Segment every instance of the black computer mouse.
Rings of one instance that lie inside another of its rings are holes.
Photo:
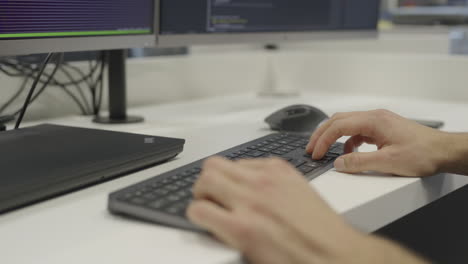
[[[265,122],[270,126],[272,130],[284,132],[293,132],[298,133],[313,132],[322,122],[326,121],[329,117],[322,111],[314,107],[307,105],[294,105],[282,109],[272,114],[265,119]]]

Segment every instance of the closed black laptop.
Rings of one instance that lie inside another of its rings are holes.
[[[0,133],[0,213],[88,186],[151,166],[168,160],[178,155],[183,150],[184,140],[143,135],[51,125],[38,126]]]

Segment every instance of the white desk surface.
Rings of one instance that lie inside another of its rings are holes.
[[[137,108],[130,112],[146,116],[146,123],[122,126],[101,126],[91,123],[89,118],[77,117],[49,120],[50,123],[107,129],[173,137],[187,138],[185,150],[177,159],[159,166],[0,216],[0,262],[5,264],[32,263],[62,264],[105,263],[121,264],[126,263],[180,263],[227,264],[242,263],[238,253],[226,248],[209,237],[114,216],[107,212],[106,207],[108,193],[135,183],[228,148],[270,133],[263,120],[267,115],[284,106],[299,103],[305,103],[317,106],[329,114],[339,111],[348,111],[386,108],[408,117],[445,120],[447,131],[468,131],[468,105],[443,102],[400,98],[382,98],[358,96],[339,96],[328,94],[306,94],[300,97],[260,98],[252,94],[206,99],[197,101]],[[332,170],[315,179],[311,183],[335,209],[353,224],[364,231],[371,232],[468,183],[468,177],[452,175],[438,175],[425,180],[377,175],[346,175]],[[366,150],[372,150],[371,146],[366,146]]]

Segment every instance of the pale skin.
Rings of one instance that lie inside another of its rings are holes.
[[[381,263],[428,263],[421,258],[391,242],[371,235],[364,234],[354,229],[330,208],[310,186],[303,176],[287,163],[278,159],[230,161],[216,157],[206,161],[201,175],[193,190],[195,199],[188,210],[188,217],[196,224],[204,228],[226,244],[240,251],[251,264],[354,263],[366,264]],[[316,159],[320,159],[334,142],[343,136],[350,136],[345,149],[346,154],[335,161],[335,166],[339,171],[351,173],[370,171],[389,173],[401,176],[413,176],[418,177],[431,175],[437,172],[447,172],[468,174],[468,168],[465,157],[468,152],[468,134],[451,134],[426,128],[385,110],[336,114],[313,134],[307,150]],[[352,151],[363,143],[376,144],[379,150],[371,153],[358,153]]]

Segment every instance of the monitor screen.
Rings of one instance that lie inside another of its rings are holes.
[[[357,1],[339,0],[190,0],[161,0],[160,34],[164,35],[230,33],[280,32],[290,32],[344,30],[376,30],[380,0],[361,0]]]
[[[154,0],[26,0],[16,1],[4,0],[0,2],[0,40],[9,40],[39,38],[53,38],[94,36],[143,35],[153,34],[154,30]]]

